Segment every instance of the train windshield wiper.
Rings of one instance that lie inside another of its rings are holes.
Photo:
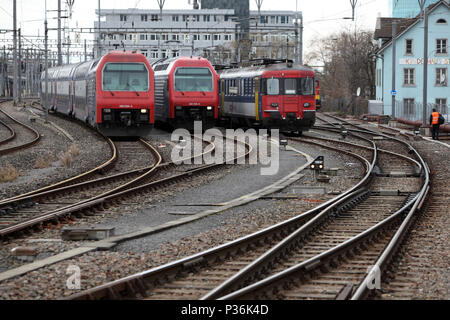
[[[115,96],[112,90],[107,91],[110,92],[112,96]]]

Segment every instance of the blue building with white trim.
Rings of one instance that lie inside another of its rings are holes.
[[[375,33],[375,39],[379,41],[379,48],[375,57],[377,61],[376,66],[376,99],[383,102],[384,114],[392,116],[392,71],[395,67],[396,111],[395,117],[403,117],[413,120],[422,120],[424,76],[424,22],[419,15],[412,19],[404,18],[378,18]],[[428,7],[428,57],[427,98],[428,110],[437,107],[444,114],[449,115],[448,107],[450,99],[449,75],[450,61],[450,4],[448,0],[442,0]],[[397,23],[397,28],[395,45],[396,49],[395,65],[393,65],[392,52],[392,26],[394,19]]]
[[[419,4],[417,0],[390,0],[391,4],[392,12],[392,17],[397,18],[413,18],[419,14],[420,14],[420,8]],[[425,7],[426,7],[439,1],[440,0],[426,0],[425,3]]]

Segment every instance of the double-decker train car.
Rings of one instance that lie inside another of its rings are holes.
[[[223,69],[218,68],[220,79],[220,110],[221,118],[230,122],[234,125],[276,129],[286,132],[301,132],[309,130],[315,123],[316,103],[315,80],[315,72],[310,68],[299,65],[295,65],[289,60],[261,59],[253,62],[252,66],[247,67]]]
[[[219,76],[209,61],[200,57],[179,57],[156,62],[153,66],[155,73],[155,120],[168,124],[173,127],[178,128],[184,128],[191,130],[194,126],[194,121],[202,121],[204,130],[213,126],[218,118],[218,106],[219,102],[218,89]]]
[[[45,89],[45,73],[43,72],[41,78],[41,98],[44,108],[76,118],[95,128],[104,135],[121,137],[132,136],[144,136],[150,132],[154,124],[154,72],[145,56],[136,52],[113,51],[97,59],[87,62],[51,68],[48,71],[48,95]]]

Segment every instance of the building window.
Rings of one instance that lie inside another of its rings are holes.
[[[159,19],[158,20],[158,15],[152,14],[151,17],[151,21],[158,21]]]
[[[193,35],[193,40],[196,41],[200,40],[200,35],[196,34]]]
[[[141,53],[146,57],[148,57],[148,53],[147,50],[141,50]]]
[[[407,99],[403,99],[403,109],[405,115],[412,115],[414,114],[414,110],[415,100],[412,98],[405,98]]]
[[[127,16],[126,15],[122,15],[121,13],[120,17],[120,21],[122,22],[126,22],[127,20]]]
[[[203,40],[206,41],[210,41],[211,39],[211,35],[210,34],[207,34],[203,35]]]
[[[448,77],[447,68],[436,68],[436,83],[435,81],[436,86],[447,86],[448,82]]]
[[[437,98],[435,101],[436,109],[442,114],[449,114],[448,110],[447,109],[447,99],[445,98]]]
[[[271,16],[270,19],[271,17],[270,22],[272,24],[276,24],[276,16]]]
[[[415,69],[411,68],[405,68],[404,71],[404,79],[403,84],[406,86],[410,86],[415,85]]]
[[[172,18],[173,23],[174,22],[178,22],[179,20],[179,16],[177,15],[173,15]]]
[[[439,54],[447,54],[447,39],[437,39],[436,42],[436,53]]]
[[[177,50],[173,50],[172,53],[172,57],[179,57],[179,51]]]
[[[148,21],[148,15],[141,15],[141,21],[146,22]]]
[[[146,34],[140,34],[140,39],[141,41],[145,41],[148,40],[148,35]]]
[[[406,39],[405,42],[405,55],[413,55],[413,40],[411,39]]]
[[[203,21],[206,22],[210,22],[210,15],[204,15],[203,17]]]
[[[150,34],[150,39],[151,41],[155,41],[159,39],[158,38],[156,34]]]
[[[225,34],[224,37],[224,41],[232,41],[232,35],[230,34]]]
[[[200,15],[193,15],[193,21],[196,22],[200,22]]]
[[[151,53],[151,57],[152,59],[156,59],[159,58],[158,51],[156,50],[152,50]]]
[[[168,34],[162,34],[161,36],[161,40],[164,41],[168,41],[169,39],[169,38]]]
[[[182,18],[183,22],[185,22],[189,21],[189,15],[183,15]]]
[[[286,20],[286,17],[285,16],[281,16],[281,24],[285,24]]]
[[[173,34],[172,37],[172,41],[179,41],[180,38],[178,34]]]
[[[214,37],[214,41],[220,41],[221,39],[221,35],[215,34]]]
[[[441,18],[439,19],[438,19],[436,23],[439,24],[447,24],[447,21],[445,19]]]

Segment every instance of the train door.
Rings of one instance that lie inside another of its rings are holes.
[[[283,75],[282,83],[284,84],[281,87],[282,92],[280,94],[282,95],[283,103],[284,110],[283,110],[286,115],[290,114],[295,113],[296,117],[299,110],[299,106],[300,104],[298,92],[298,79],[291,76],[287,76]]]

